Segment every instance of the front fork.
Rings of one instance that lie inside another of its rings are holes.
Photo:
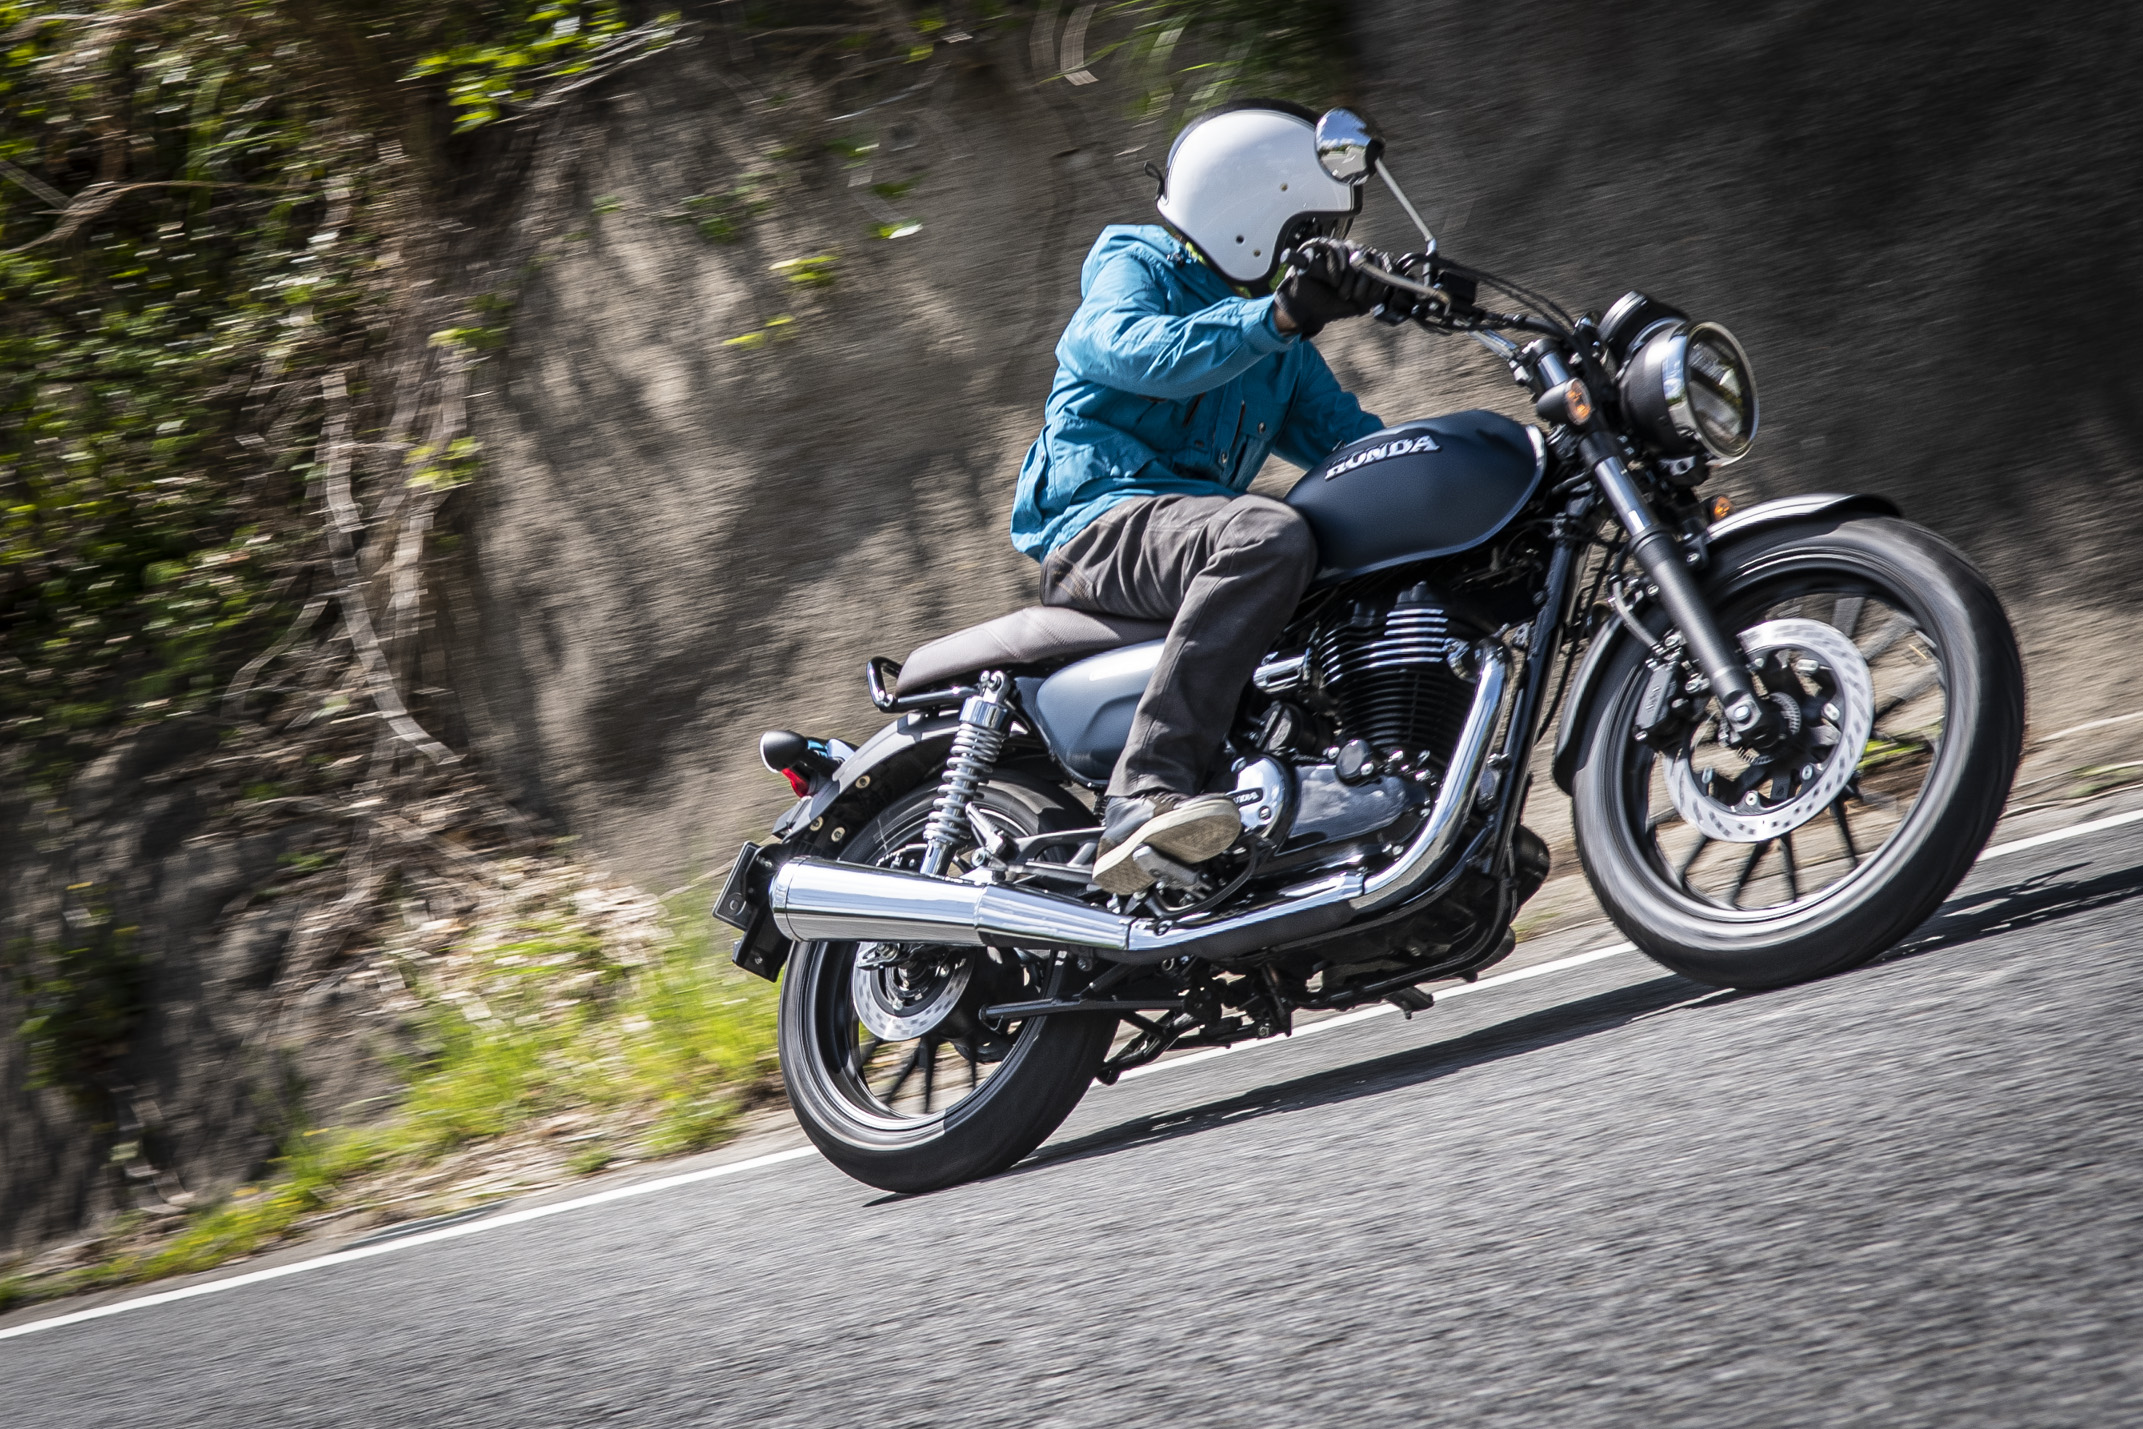
[[[1681,543],[1652,516],[1633,478],[1619,458],[1611,453],[1593,465],[1593,477],[1630,536],[1629,551],[1659,595],[1661,605],[1721,705],[1729,731],[1739,739],[1761,747],[1768,737],[1770,709],[1758,693],[1742,653],[1720,628],[1683,556]]]
[[[1592,411],[1589,396],[1553,353],[1534,350],[1546,391],[1539,401],[1543,414],[1566,422],[1579,432],[1579,447],[1599,488],[1629,536],[1629,552],[1654,588],[1673,628],[1679,631],[1693,659],[1720,704],[1731,740],[1763,750],[1776,740],[1775,716],[1758,692],[1738,644],[1720,629],[1675,536],[1656,519],[1612,439]]]

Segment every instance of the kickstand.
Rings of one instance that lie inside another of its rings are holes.
[[[1418,1012],[1429,1010],[1434,1004],[1434,995],[1412,987],[1405,987],[1388,994],[1385,1000],[1400,1009],[1408,1021]]]
[[[1291,1037],[1294,1005],[1285,995],[1276,971],[1269,963],[1260,967],[1265,988],[1273,1011],[1276,1029],[1284,1035]]]

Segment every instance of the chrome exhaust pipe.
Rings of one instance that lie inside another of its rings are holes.
[[[1427,885],[1443,868],[1465,824],[1465,814],[1473,804],[1500,716],[1509,675],[1508,657],[1500,644],[1483,640],[1474,646],[1479,675],[1476,694],[1447,767],[1447,776],[1427,822],[1403,853],[1391,864],[1366,879],[1363,891],[1350,902],[1355,914],[1366,914],[1396,906]]]
[[[1446,870],[1473,801],[1504,702],[1509,676],[1508,658],[1500,644],[1478,642],[1479,683],[1440,794],[1421,830],[1393,863],[1372,875],[1346,870],[1285,889],[1274,904],[1232,917],[1175,921],[1125,917],[1069,898],[1023,889],[932,877],[918,873],[806,858],[785,861],[770,882],[769,901],[775,926],[791,940],[903,942],[1087,950],[1116,963],[1151,964],[1186,955],[1222,959],[1337,930],[1357,918],[1400,904]]]

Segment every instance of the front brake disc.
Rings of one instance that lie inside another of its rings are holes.
[[[1793,831],[1817,816],[1840,796],[1858,768],[1872,730],[1874,714],[1873,681],[1866,660],[1848,636],[1824,622],[1798,618],[1767,621],[1742,632],[1739,643],[1753,663],[1779,651],[1798,651],[1814,657],[1834,687],[1824,717],[1836,733],[1835,742],[1818,754],[1805,737],[1796,742],[1795,764],[1812,771],[1795,779],[1791,794],[1774,802],[1763,798],[1760,784],[1730,805],[1708,793],[1692,768],[1686,743],[1674,756],[1666,772],[1667,789],[1675,808],[1689,824],[1714,841],[1745,844],[1762,843]],[[1800,771],[1790,768],[1784,771],[1790,778]]]

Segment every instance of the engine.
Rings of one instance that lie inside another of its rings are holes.
[[[1358,601],[1323,624],[1311,644],[1309,664],[1315,686],[1328,703],[1342,741],[1363,740],[1376,760],[1387,769],[1442,770],[1459,737],[1473,695],[1464,660],[1479,632],[1446,608],[1425,583],[1381,599]]]

